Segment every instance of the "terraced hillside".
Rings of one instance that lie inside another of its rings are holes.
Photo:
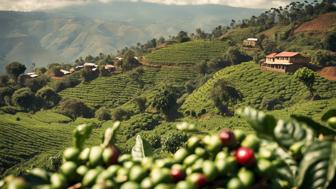
[[[50,158],[54,157],[58,157],[60,152],[67,146],[71,145],[71,138],[73,129],[79,124],[95,122],[102,127],[95,128],[88,142],[89,145],[95,145],[101,143],[102,134],[105,129],[112,126],[113,122],[111,121],[103,123],[95,119],[88,119],[80,118],[73,122],[70,118],[50,111],[42,111],[34,114],[22,113],[17,113],[16,115],[0,114],[1,117],[0,122],[0,178],[9,173],[19,174],[21,172],[36,166],[40,167],[42,166],[51,169],[58,163],[55,160],[52,164]]]
[[[167,46],[167,47],[156,50],[149,54],[145,55],[145,61],[151,64],[160,65],[178,65],[195,64],[200,62],[204,60],[215,58],[223,54],[228,47],[229,46],[227,42],[219,41],[211,41],[198,40],[177,44]]]
[[[179,67],[173,68],[160,68],[144,67],[144,73],[140,77],[139,81],[135,81],[129,77],[129,73],[118,74],[110,77],[100,77],[94,80],[89,83],[83,83],[73,88],[70,88],[61,92],[62,97],[67,98],[76,98],[80,99],[89,105],[94,106],[104,106],[113,108],[121,105],[125,103],[133,98],[142,94],[146,90],[151,88],[155,85],[161,83],[168,83],[172,84],[177,83],[182,83],[186,81],[191,79],[196,76],[196,71],[192,68],[183,68]],[[145,85],[142,89],[141,85]]]
[[[13,166],[24,162],[44,153],[44,155],[49,155],[57,153],[59,150],[63,149],[70,139],[71,133],[73,128],[68,126],[67,124],[62,124],[59,122],[67,122],[69,121],[67,117],[54,113],[43,112],[43,113],[33,115],[24,113],[17,113],[16,115],[2,114],[0,121],[0,175],[7,169]],[[42,121],[39,116],[44,116]]]
[[[265,103],[272,101],[276,102],[274,109],[282,109],[298,103],[307,102],[306,98],[309,94],[309,92],[305,86],[300,82],[294,79],[291,75],[260,71],[259,65],[252,62],[248,62],[238,65],[225,68],[216,73],[215,75],[202,86],[192,93],[186,100],[182,107],[183,110],[188,110],[198,112],[205,108],[209,112],[215,112],[215,108],[211,100],[210,93],[214,85],[218,80],[223,79],[232,84],[237,90],[241,92],[243,96],[243,100],[236,105],[235,109],[244,106],[252,106],[259,109],[265,109]],[[317,94],[323,99],[328,99],[336,97],[336,82],[330,81],[320,77],[317,78],[313,87],[316,95]]]

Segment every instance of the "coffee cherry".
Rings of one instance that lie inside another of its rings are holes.
[[[220,132],[219,137],[221,141],[224,146],[231,146],[235,144],[236,143],[236,139],[234,133],[232,131],[226,130],[224,130]]]
[[[235,156],[236,160],[238,163],[239,164],[247,166],[253,165],[255,162],[255,158],[253,150],[249,148],[243,147],[241,147],[236,151]]]

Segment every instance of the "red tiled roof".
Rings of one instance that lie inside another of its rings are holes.
[[[270,58],[276,57],[274,56],[278,54],[276,53],[272,53],[270,54],[265,57]]]
[[[276,57],[293,57],[299,54],[298,52],[282,52],[280,53],[275,56]]]
[[[285,52],[277,53],[272,53],[266,56],[266,57],[270,58],[279,57],[293,57],[299,54],[298,52],[289,52],[283,51]]]

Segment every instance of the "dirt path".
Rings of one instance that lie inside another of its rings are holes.
[[[326,67],[322,69],[318,72],[320,76],[325,78],[329,80],[336,81],[336,67]]]
[[[146,61],[145,57],[140,57],[139,59],[139,63],[143,65],[144,66],[159,68],[174,68],[189,67],[194,65],[192,64],[188,64],[178,65],[174,63],[173,63],[170,65],[165,65],[151,64],[147,59]]]

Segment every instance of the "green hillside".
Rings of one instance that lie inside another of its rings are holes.
[[[300,82],[294,79],[291,75],[268,72],[261,72],[259,65],[252,62],[249,62],[238,65],[225,68],[216,73],[216,74],[202,86],[192,93],[186,100],[182,107],[183,110],[188,110],[198,112],[205,108],[209,112],[215,112],[215,108],[211,99],[210,93],[213,86],[218,80],[223,79],[232,84],[236,89],[242,93],[243,97],[242,101],[235,106],[234,109],[245,106],[252,106],[259,109],[265,109],[265,103],[274,100],[279,101],[275,106],[276,109],[282,109],[286,107],[289,107],[297,103],[305,102],[309,92],[305,86]],[[336,94],[332,91],[336,91],[336,82],[329,81],[317,76],[314,86],[315,93],[319,95],[323,99],[328,99],[336,96]]]
[[[104,106],[113,108],[119,106],[136,97],[144,93],[147,89],[151,89],[155,85],[167,83],[175,84],[178,83],[182,83],[191,79],[196,76],[196,72],[191,68],[182,68],[178,67],[174,68],[158,68],[144,67],[144,73],[140,76],[139,81],[135,81],[130,77],[128,73],[117,74],[110,77],[100,77],[94,80],[89,83],[83,83],[73,88],[70,88],[61,92],[62,98],[76,98],[80,99],[89,105],[94,106]],[[142,88],[141,85],[145,85]]]
[[[213,58],[216,58],[222,55],[229,46],[227,42],[224,42],[215,40],[211,41],[198,40],[177,44],[167,46],[167,47],[156,50],[149,54],[145,55],[145,60],[151,64],[160,65],[176,65],[195,64],[200,62],[204,60],[209,60]]]
[[[59,156],[59,152],[66,146],[71,145],[71,138],[73,129],[79,124],[95,122],[102,126],[94,130],[88,144],[93,145],[101,143],[102,133],[106,128],[111,127],[113,123],[112,121],[103,123],[95,119],[88,119],[80,118],[73,122],[67,117],[50,111],[42,111],[34,114],[22,113],[18,113],[15,115],[1,114],[0,125],[0,177],[9,173],[13,173],[18,174],[23,171],[36,166],[40,167],[42,166],[51,169],[58,165],[56,160],[55,165],[45,163],[50,160],[50,158]]]
[[[2,114],[0,121],[0,175],[7,169],[13,166],[26,161],[42,153],[50,155],[54,154],[63,149],[65,145],[69,143],[71,133],[73,128],[66,124],[61,124],[56,122],[62,122],[66,119],[64,116],[53,113],[43,113],[43,121],[39,119],[40,114],[33,115],[24,113],[17,113],[16,115]],[[54,123],[48,123],[52,121]]]

